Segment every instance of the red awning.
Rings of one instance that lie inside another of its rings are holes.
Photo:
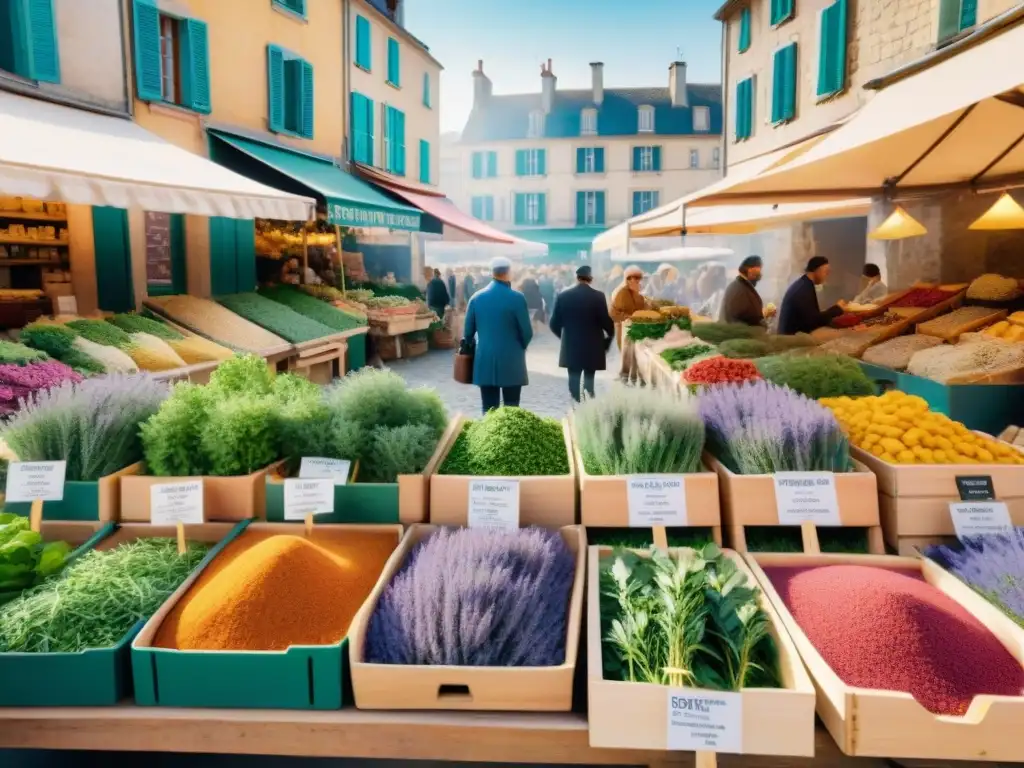
[[[521,239],[496,229],[477,219],[463,212],[449,199],[441,194],[416,191],[384,179],[380,173],[357,163],[356,167],[362,176],[373,183],[396,195],[425,213],[438,219],[445,224],[461,231],[480,241],[509,244],[520,243]]]

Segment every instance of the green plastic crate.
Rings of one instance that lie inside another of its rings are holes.
[[[877,390],[882,393],[892,389],[898,389],[900,372],[894,370],[889,368],[868,363],[862,361],[858,361],[864,373],[875,385]]]
[[[962,423],[970,429],[997,436],[1007,425],[1019,425],[1024,423],[1024,386],[1008,384],[970,384],[948,385],[929,379],[902,372],[899,378],[898,388],[908,394],[920,396],[927,401],[931,409]]]
[[[358,370],[366,366],[366,334],[362,333],[348,338],[347,342],[346,373],[350,373]]]
[[[114,706],[131,693],[132,673],[130,647],[132,641],[146,622],[140,620],[118,644],[110,648],[92,649],[76,653],[0,653],[0,706],[48,706]],[[73,557],[98,545],[118,529],[114,524],[108,524],[74,552]],[[201,569],[231,540],[245,527],[247,521],[237,525],[228,535],[212,548],[196,570]]]

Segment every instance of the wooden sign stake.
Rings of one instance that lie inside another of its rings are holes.
[[[663,552],[668,552],[667,532],[665,526],[654,526],[652,529],[653,539],[653,543],[656,548]]]
[[[697,751],[695,754],[695,768],[716,768],[717,762],[716,753],[711,752]]]
[[[177,550],[179,555],[186,555],[187,547],[184,525],[180,520],[176,525],[177,543]]]
[[[307,537],[311,537],[313,532],[314,518],[313,514],[310,513],[305,516],[305,534]]]
[[[44,502],[40,499],[34,499],[31,504],[29,519],[31,531],[38,533],[41,529],[41,525],[43,514],[43,508]]]
[[[820,554],[820,544],[815,525],[811,522],[805,522],[801,524],[801,530],[803,545],[804,554]]]

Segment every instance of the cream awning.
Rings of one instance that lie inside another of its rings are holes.
[[[719,206],[687,209],[686,234],[750,234],[791,222],[867,216],[872,203],[868,197],[847,200],[800,203]]]
[[[876,195],[883,192],[926,193],[956,186],[989,188],[1024,179],[1024,68],[1020,64],[1024,41],[1024,24],[1018,24],[881,90],[844,125],[833,132],[809,151],[786,163],[723,191],[702,195],[692,206],[833,200]]]
[[[313,212],[315,201],[267,187],[222,167],[204,157],[175,146],[129,121],[0,91],[0,194],[71,203],[234,218],[263,218],[307,221]]]

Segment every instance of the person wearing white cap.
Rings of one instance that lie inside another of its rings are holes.
[[[533,338],[533,330],[525,296],[511,288],[511,263],[507,258],[499,257],[490,262],[492,279],[486,287],[474,294],[468,304],[464,328],[464,344],[475,342],[473,366],[473,383],[480,388],[483,413],[504,405],[519,407],[522,387],[528,384],[526,349]]]
[[[626,381],[635,381],[639,378],[635,360],[633,342],[623,336],[623,323],[631,317],[634,312],[647,308],[647,301],[641,292],[641,284],[643,277],[643,270],[635,265],[630,265],[624,270],[623,282],[612,295],[610,313],[615,325],[616,340],[621,352],[620,378]]]

